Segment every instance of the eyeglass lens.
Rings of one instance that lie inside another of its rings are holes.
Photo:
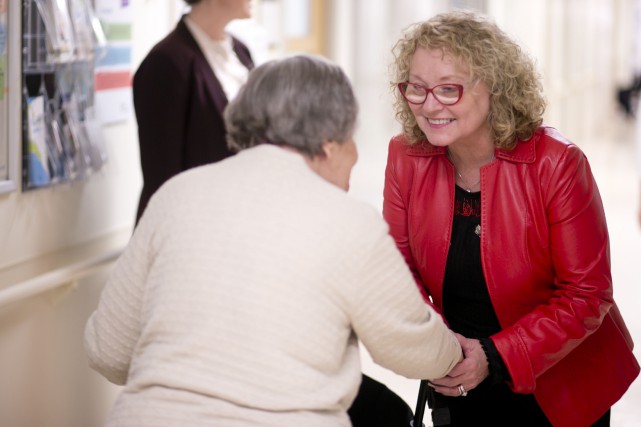
[[[432,88],[431,90],[420,85],[409,83],[401,83],[400,88],[404,96],[409,103],[419,104],[423,103],[426,99],[429,92],[431,92],[439,102],[446,105],[450,105],[455,103],[460,99],[461,93],[460,87],[458,85],[448,84],[438,85]]]

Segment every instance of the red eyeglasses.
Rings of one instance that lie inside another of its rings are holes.
[[[406,101],[412,104],[423,104],[426,100],[429,93],[432,93],[435,99],[440,103],[448,106],[456,104],[462,97],[464,86],[460,84],[442,84],[429,88],[419,84],[407,82],[402,82],[397,85],[400,92]]]

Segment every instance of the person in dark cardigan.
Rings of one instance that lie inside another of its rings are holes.
[[[184,0],[192,8],[178,23],[173,31],[151,49],[135,73],[133,84],[133,98],[138,128],[143,184],[136,219],[137,224],[150,198],[163,183],[176,174],[191,168],[221,160],[233,154],[227,147],[223,113],[224,109],[245,81],[254,64],[248,47],[225,31],[227,24],[235,19],[243,19],[251,17],[250,0],[229,1],[211,0]]]

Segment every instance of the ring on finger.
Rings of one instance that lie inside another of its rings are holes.
[[[462,384],[458,386],[459,395],[464,397],[468,394],[463,385]]]

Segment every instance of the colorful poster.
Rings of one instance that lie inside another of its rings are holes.
[[[97,60],[95,74],[95,87],[96,93],[95,102],[97,118],[104,124],[127,120],[133,116],[133,107],[131,99],[132,63],[132,41],[133,7],[130,0],[95,0],[95,12],[100,21],[106,37],[106,46],[103,53]]]
[[[0,0],[0,101],[4,100],[6,88],[6,80],[7,58],[7,0]]]
[[[8,20],[7,12],[8,0],[0,0],[0,183],[7,180],[9,177],[8,161],[9,157],[9,144],[8,146],[9,136],[7,131],[8,125],[8,101],[6,96],[8,91],[7,74],[7,68],[8,64],[7,53],[8,28],[7,24]]]

